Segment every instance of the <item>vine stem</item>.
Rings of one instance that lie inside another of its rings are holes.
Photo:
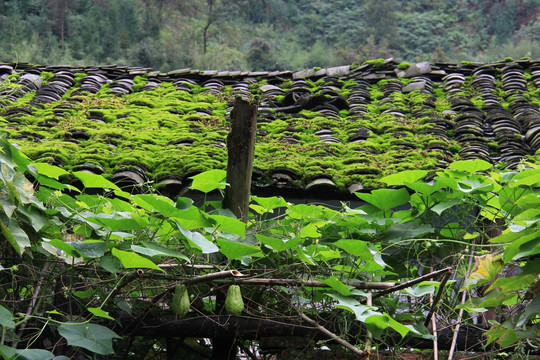
[[[425,326],[427,327],[433,316],[436,307],[441,298],[444,291],[445,286],[449,278],[453,271],[449,271],[444,275],[443,279],[440,284],[439,289],[436,295],[432,305],[424,323]]]
[[[433,358],[434,360],[438,360],[439,359],[438,354],[438,336],[437,321],[435,316],[431,316],[432,328],[432,332],[434,337],[433,342]],[[431,306],[434,306],[434,300],[433,293],[429,294]],[[431,260],[430,269],[432,273],[434,269],[433,264],[433,260]]]
[[[373,337],[372,333],[368,330],[367,331],[367,338],[365,346],[365,352],[369,355],[371,351],[371,346]],[[367,304],[368,306],[372,306],[373,305],[372,298],[372,293],[373,292],[369,291],[367,293]]]
[[[390,293],[407,288],[411,286],[426,280],[445,274],[450,274],[454,271],[452,267],[448,267],[443,269],[426,274],[417,278],[383,290],[379,291],[377,294],[373,295],[373,300],[387,294]]]
[[[26,326],[26,321],[32,314],[35,308],[42,285],[44,280],[45,274],[48,270],[49,266],[49,262],[46,262],[42,269],[42,274],[34,291],[29,305],[27,309],[24,323],[22,323],[16,336],[20,339]],[[13,344],[13,348],[17,348],[19,342],[17,341]],[[3,338],[2,341],[3,344]]]
[[[460,325],[464,310],[462,307],[459,311],[458,316],[456,320],[456,325],[453,336],[448,356],[448,360],[452,360],[454,355],[455,350],[457,343],[458,334],[460,329]],[[472,248],[470,248],[469,253],[469,261],[466,276],[466,280],[470,275],[471,270],[473,257],[472,254]],[[461,305],[465,304],[466,299],[467,298],[465,289],[462,294]]]
[[[251,279],[241,279],[236,281],[237,284],[254,285],[274,285],[297,286],[320,287],[330,287],[329,285],[321,281],[313,280],[291,279],[265,278],[255,278]],[[359,289],[388,289],[394,287],[396,283],[374,282],[345,282],[346,285],[349,285]]]
[[[307,316],[304,313],[297,309],[297,311],[302,319],[312,325],[318,330],[332,340],[343,346],[354,353],[360,356],[364,355],[363,351],[357,348],[345,340],[341,338],[324,327],[318,324],[318,323]]]

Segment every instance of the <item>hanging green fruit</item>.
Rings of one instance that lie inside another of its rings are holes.
[[[178,317],[182,317],[188,313],[190,306],[190,302],[189,295],[187,289],[185,285],[181,284],[176,286],[174,294],[172,301],[171,306],[170,306],[173,311]]]
[[[239,285],[230,285],[227,292],[227,296],[225,302],[225,308],[226,312],[232,315],[239,315],[243,312],[244,304],[242,297],[241,290]]]

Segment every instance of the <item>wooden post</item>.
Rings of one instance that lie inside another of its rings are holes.
[[[249,202],[252,174],[254,154],[255,138],[257,127],[258,101],[249,102],[237,96],[231,115],[231,130],[227,138],[228,161],[227,168],[227,182],[230,186],[226,189],[223,204],[224,208],[229,208],[242,222],[247,222],[249,207]]]
[[[247,224],[249,208],[249,202],[252,174],[254,154],[255,138],[257,127],[258,101],[249,102],[240,97],[237,97],[231,115],[231,130],[227,138],[228,161],[227,168],[227,176],[226,180],[230,187],[226,187],[223,203],[223,207],[229,209],[242,221]],[[235,360],[237,351],[236,339],[233,335],[232,336],[216,337],[213,340],[213,347],[212,360]],[[223,310],[225,299],[225,294],[219,291],[216,295],[216,307],[219,312]]]

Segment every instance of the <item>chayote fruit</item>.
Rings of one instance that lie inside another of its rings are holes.
[[[178,317],[182,317],[188,313],[190,306],[190,302],[189,295],[187,289],[185,285],[177,285],[175,289],[174,295],[172,301],[171,306],[170,306],[173,311]]]
[[[227,292],[227,296],[225,302],[225,309],[228,314],[235,315],[239,315],[243,312],[244,304],[242,297],[241,291],[239,285],[230,285]]]

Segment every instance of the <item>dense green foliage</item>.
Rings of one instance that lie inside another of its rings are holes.
[[[62,63],[81,64],[126,63],[166,70],[187,67],[243,70],[248,69],[299,69],[308,67],[360,63],[368,59],[394,56],[401,60],[414,62],[422,60],[441,61],[473,60],[478,61],[499,60],[507,56],[518,58],[525,56],[539,58],[540,0],[500,0],[487,2],[478,0],[428,1],[364,0],[313,1],[253,0],[209,0],[205,1],[137,0],[104,1],[86,0],[7,0],[0,4],[0,30],[4,37],[0,49],[2,61],[21,61],[37,63]]]
[[[146,353],[160,351],[166,346],[158,340],[131,341],[120,336],[122,312],[136,316],[142,312],[169,313],[173,310],[157,302],[162,298],[169,299],[179,284],[188,284],[192,316],[216,314],[215,294],[226,284],[241,284],[245,315],[250,317],[297,316],[300,312],[321,322],[330,319],[350,342],[401,351],[403,341],[411,336],[432,338],[424,323],[429,308],[443,324],[477,324],[483,312],[493,312],[486,342],[505,346],[518,345],[516,354],[526,354],[528,345],[538,346],[540,337],[538,277],[540,273],[537,257],[540,252],[539,167],[526,163],[517,171],[496,172],[489,163],[480,160],[455,162],[428,182],[423,182],[429,171],[411,170],[382,178],[388,188],[357,195],[366,204],[356,209],[344,203],[339,210],[320,205],[290,204],[279,198],[253,197],[248,225],[239,221],[218,202],[207,202],[197,209],[189,198],[168,199],[154,194],[129,195],[100,175],[67,171],[48,164],[31,163],[3,138],[0,143],[2,235],[0,265],[0,353],[8,360],[20,355],[30,359],[52,359],[54,354],[122,354],[131,348],[130,358],[143,358]],[[399,282],[412,279],[451,265],[455,275],[446,283],[437,277],[399,291],[373,296],[372,306],[365,301],[373,295],[354,286],[357,281]],[[264,285],[244,285],[237,277],[211,282],[189,283],[201,275],[225,270],[237,270],[251,278],[273,278],[322,281],[327,287]],[[224,170],[213,170],[193,177],[192,189],[206,193],[226,188]],[[349,333],[356,322],[361,323],[370,333]],[[62,183],[74,176],[81,182],[80,189]],[[427,295],[442,294],[439,304],[431,306]],[[470,316],[457,315],[461,308]],[[460,302],[465,291],[467,301]],[[187,307],[184,299],[182,314]]]

